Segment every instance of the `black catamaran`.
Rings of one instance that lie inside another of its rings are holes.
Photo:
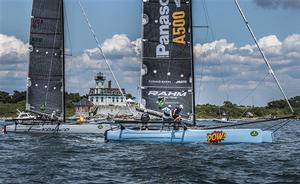
[[[63,2],[62,0],[53,0],[49,1],[39,0],[34,0],[33,5],[31,21],[30,38],[30,55],[28,76],[26,110],[38,114],[52,118],[56,118],[63,121],[65,120],[65,111],[64,102],[65,84],[64,65],[65,67],[64,50],[64,33]]]
[[[111,126],[107,124],[104,124],[100,126],[96,124],[84,124],[80,125],[76,124],[66,123],[65,112],[65,56],[64,52],[65,48],[64,43],[64,0],[33,0],[30,33],[29,63],[27,89],[26,107],[26,111],[32,112],[38,116],[37,118],[24,120],[16,120],[15,125],[5,126],[5,131],[10,132],[28,132],[51,133],[55,132],[64,133],[97,133],[102,134]]]

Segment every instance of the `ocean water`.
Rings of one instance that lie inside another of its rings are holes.
[[[102,137],[87,135],[58,135],[26,134],[0,134],[0,183],[85,183],[207,183],[300,183],[300,121],[293,121],[275,132],[275,143],[214,145],[202,144],[162,144],[131,142],[113,142],[105,143]]]

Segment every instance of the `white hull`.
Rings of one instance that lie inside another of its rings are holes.
[[[263,131],[259,129],[226,129],[204,130],[199,129],[177,130],[142,130],[133,130],[125,129],[121,130],[120,129],[116,130],[108,130],[105,136],[106,141],[134,141],[155,142],[178,143],[256,143],[271,142],[273,141],[272,132],[270,131]]]
[[[108,130],[112,128],[112,125],[108,124],[59,124],[61,125],[53,124],[34,124],[30,125],[20,124],[15,124],[11,125],[7,125],[4,130],[4,131],[8,132],[25,133],[53,133],[74,134],[98,134],[102,135]]]

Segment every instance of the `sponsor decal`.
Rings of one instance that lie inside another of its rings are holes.
[[[162,92],[156,91],[149,91],[148,96],[152,95],[155,96],[172,96],[176,97],[185,96],[187,95],[187,92],[183,92],[169,91],[160,91]]]
[[[100,124],[96,127],[99,129],[102,129],[103,127],[104,126]]]
[[[186,31],[185,26],[185,12],[183,11],[175,11],[172,16],[173,18],[173,24],[172,22],[173,30],[173,40],[171,40],[175,43],[186,45],[186,40],[185,42],[186,34],[185,36]]]
[[[148,80],[149,83],[158,83],[162,84],[173,83],[171,81],[157,80]]]
[[[250,135],[254,137],[258,135],[259,133],[256,131],[254,130],[250,132]]]
[[[40,109],[43,113],[46,109],[46,102],[45,102],[40,106]]]
[[[181,81],[176,81],[176,84],[184,84],[188,82],[185,80],[179,80]]]
[[[174,0],[174,1],[176,5],[176,9],[177,10],[172,13],[172,20],[173,18],[172,24],[170,21],[170,14],[169,1],[171,0],[160,0],[159,3],[160,3],[159,14],[160,16],[158,21],[156,22],[160,24],[159,29],[159,43],[156,47],[156,57],[169,57],[169,50],[165,47],[170,43],[170,29],[172,33],[172,42],[175,43],[179,44],[186,45],[186,30],[185,26],[186,24],[185,20],[186,16],[185,11],[179,10],[181,6],[181,4],[180,0]],[[171,29],[170,28],[171,24],[173,26],[172,27]]]
[[[42,23],[43,25],[43,20],[38,18],[34,18],[33,20],[32,18],[32,26],[34,29],[38,28]]]
[[[159,0],[160,6],[159,10],[160,16],[158,21],[160,25],[159,28],[160,32],[159,42],[160,44],[156,46],[156,57],[169,57],[169,52],[166,47],[169,43],[170,25],[170,14],[169,16],[170,11],[169,4],[169,0],[160,0],[160,2]]]
[[[57,131],[62,132],[66,132],[70,130],[69,128],[58,128],[60,129],[54,128],[42,128],[41,131],[48,132],[53,132]]]
[[[221,131],[213,131],[215,132],[209,133],[207,135],[207,139],[208,143],[219,143],[223,141],[224,139],[225,141],[225,133]]]

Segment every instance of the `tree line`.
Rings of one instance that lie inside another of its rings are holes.
[[[225,102],[221,105],[215,105],[209,104],[197,105],[196,108],[196,112],[197,118],[219,118],[223,117],[234,118],[253,117],[282,116],[286,115],[291,114],[291,112],[287,103],[285,100],[277,100],[269,102],[265,107],[246,106],[234,104],[233,103],[229,101],[223,101]],[[295,115],[299,116],[300,114],[300,96],[295,96],[297,97],[290,98],[289,101],[291,104],[295,112]]]
[[[0,91],[0,102],[5,103],[16,103],[21,101],[26,100],[26,91],[17,91],[15,90],[11,96],[9,93],[2,91]]]
[[[288,105],[285,100],[275,100],[268,103],[265,107],[243,106],[235,104],[229,101],[224,101],[223,105],[219,105],[205,104],[196,106],[196,112],[197,118],[216,118],[223,117],[238,118],[250,116],[253,117],[263,117],[271,115],[272,116],[281,116],[285,115],[290,114],[290,111]],[[19,91],[15,90],[12,95],[4,91],[0,91],[0,103],[2,111],[0,114],[4,116],[6,111],[9,109],[10,114],[15,113],[16,108],[19,108],[21,110],[25,109],[26,91]],[[87,98],[87,95],[82,96],[78,93],[70,93],[66,92],[65,97],[66,106],[67,114],[70,115],[74,113],[75,109],[74,104],[79,101],[83,98]],[[300,95],[295,97],[289,99],[289,100],[297,115],[299,116],[300,112]],[[134,99],[134,97],[130,94],[126,94],[126,97]]]

